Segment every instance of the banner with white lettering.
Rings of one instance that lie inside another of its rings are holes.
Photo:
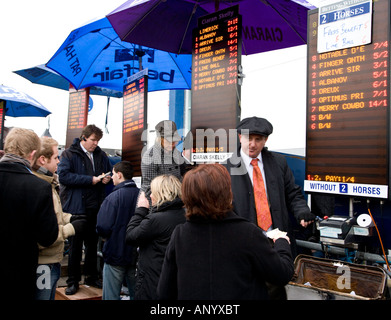
[[[318,36],[317,51],[320,53],[358,46],[371,43],[372,15],[372,0],[346,0],[319,7],[318,32]]]
[[[344,195],[365,197],[380,198],[388,198],[388,186],[383,185],[361,184],[354,183],[334,182],[325,181],[305,180],[304,183],[304,191],[309,192],[316,192],[323,193]]]

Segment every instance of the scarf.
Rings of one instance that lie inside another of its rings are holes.
[[[20,163],[27,167],[30,171],[31,170],[31,166],[30,162],[26,159],[25,159],[20,156],[14,154],[8,153],[6,153],[0,160],[0,162],[7,162],[16,163]]]

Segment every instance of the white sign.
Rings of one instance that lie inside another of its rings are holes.
[[[372,0],[346,0],[323,6],[319,8],[318,33],[318,38],[317,49],[318,53],[326,52],[363,45],[371,42],[372,16]]]
[[[304,191],[311,192],[325,193],[334,194],[344,195],[365,197],[384,198],[388,198],[388,186],[386,185],[359,184],[354,183],[330,182],[323,181],[305,180],[304,183]]]
[[[191,157],[191,161],[194,162],[207,162],[218,163],[226,161],[227,159],[231,157],[233,153],[192,153]]]
[[[146,75],[148,75],[148,68],[147,68],[145,69],[144,69],[134,74],[127,78],[127,83],[129,83]]]

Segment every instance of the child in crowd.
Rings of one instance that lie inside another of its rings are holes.
[[[139,190],[135,183],[132,179],[134,170],[132,164],[128,161],[121,161],[114,165],[112,172],[112,178],[115,188],[104,200],[98,213],[97,222],[97,233],[105,240],[103,248],[104,267],[103,268],[103,289],[102,300],[119,300],[121,291],[122,284],[126,279],[130,299],[133,299],[134,285],[135,281],[136,251],[132,246],[125,243],[126,229],[128,223],[134,213],[137,201]]]

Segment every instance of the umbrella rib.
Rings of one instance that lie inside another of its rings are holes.
[[[128,48],[115,40],[117,39],[112,39],[101,32],[99,31],[100,34],[104,37],[105,37],[111,41],[103,48],[101,52],[110,46],[112,42],[114,42],[124,48]],[[96,55],[92,62],[90,64],[87,70],[79,83],[77,90],[79,90],[80,86],[82,86],[84,80],[87,75],[89,70],[92,66],[94,62],[99,56],[100,52],[98,55]]]
[[[197,9],[198,5],[198,1],[196,2],[194,6],[191,14],[188,20],[188,22],[184,32],[182,38],[178,52],[179,55],[180,53],[184,42],[185,36],[186,35],[192,19]]]
[[[184,81],[185,81],[189,88],[191,88],[191,82],[190,85],[187,81],[185,75],[184,77],[184,73],[181,67],[180,67],[175,59],[172,59],[173,63],[174,62],[180,73],[183,77]],[[169,53],[171,52],[167,53],[172,57],[171,55],[175,54],[173,53]]]
[[[120,46],[124,48],[128,48],[126,46],[121,43],[124,41],[120,40],[120,42],[116,39],[119,39],[119,36],[117,36],[117,37],[113,39],[110,37],[100,32],[99,32],[102,36],[110,40],[110,43],[105,47],[108,47],[113,42]]]
[[[161,2],[165,2],[167,0],[161,0],[151,8],[146,14],[142,16],[132,28],[126,33],[124,37],[120,38],[122,39],[126,39],[141,22],[158,6],[159,6]]]
[[[284,18],[276,8],[273,5],[272,6],[268,0],[258,0],[265,3],[266,3],[281,17],[289,26],[299,37],[305,44],[306,42],[306,41],[290,23]]]
[[[77,90],[81,87],[84,80],[88,73],[88,72],[91,68],[94,62],[99,56],[102,51],[108,47],[113,40],[109,38],[107,38],[111,40],[111,42],[106,45],[105,48],[104,48],[94,57],[89,66],[87,69],[87,70],[84,74],[82,78],[79,82]]]

